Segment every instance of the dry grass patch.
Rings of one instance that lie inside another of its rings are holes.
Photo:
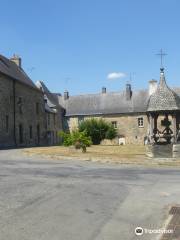
[[[47,158],[52,159],[58,160],[73,159],[88,161],[96,161],[104,163],[111,163],[128,164],[132,164],[152,166],[161,166],[165,167],[165,166],[169,167],[170,166],[175,167],[180,166],[180,159],[172,160],[174,159],[150,159],[145,156],[146,151],[145,146],[139,145],[112,146],[104,146],[98,145],[96,146],[92,146],[87,148],[87,152],[82,154],[81,150],[76,150],[72,147],[55,146],[47,147],[39,147],[24,149],[23,152],[29,155],[40,155]]]
[[[40,147],[24,149],[24,153],[31,155],[37,154],[35,155],[41,155],[57,159],[63,159],[67,158],[71,159],[73,158],[81,160],[89,160],[94,161],[109,162],[130,163],[128,164],[135,163],[142,163],[142,161],[145,161],[145,147],[140,145],[136,145],[114,146],[104,146],[98,145],[96,146],[92,146],[87,148],[87,152],[85,154],[78,150],[76,150],[72,147],[55,146],[49,147]]]

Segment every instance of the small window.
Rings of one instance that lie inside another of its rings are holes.
[[[144,121],[143,117],[139,117],[138,120],[138,127],[144,127]]]
[[[39,112],[39,103],[37,101],[36,106],[36,113],[38,116]]]
[[[19,143],[22,144],[23,142],[23,127],[21,123],[19,126]]]
[[[10,116],[6,115],[6,133],[8,133],[9,129],[9,117]]]
[[[54,125],[56,125],[56,114],[53,115]]]
[[[37,128],[37,141],[39,145],[40,143],[40,125],[38,123]]]
[[[117,121],[112,121],[111,123],[114,128],[117,129]]]
[[[47,125],[50,125],[50,113],[48,113],[47,116]]]
[[[32,131],[32,126],[29,126],[29,134],[31,140],[33,136]]]
[[[20,114],[22,114],[23,113],[22,108],[22,97],[19,97],[18,100],[17,105],[18,103],[19,113]]]

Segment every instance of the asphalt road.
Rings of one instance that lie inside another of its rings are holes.
[[[60,161],[43,159],[40,157],[27,157],[22,155],[20,150],[0,150],[0,240],[123,240],[146,239],[158,239],[159,236],[155,234],[145,234],[138,238],[133,231],[138,226],[149,229],[157,229],[162,228],[167,218],[168,208],[173,204],[180,203],[180,170],[169,168],[149,168],[134,166],[126,166],[77,161],[64,160]]]

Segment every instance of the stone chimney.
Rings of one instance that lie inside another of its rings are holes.
[[[21,67],[21,62],[22,62],[20,57],[18,55],[14,54],[12,58],[9,59],[14,62],[20,69]]]
[[[126,86],[126,99],[127,101],[131,100],[132,94],[131,84],[127,83]]]
[[[106,87],[102,87],[102,94],[105,94],[106,92]]]
[[[67,100],[69,97],[69,93],[66,89],[64,92],[64,100]]]
[[[149,96],[150,96],[156,92],[158,84],[156,80],[153,79],[149,81]]]

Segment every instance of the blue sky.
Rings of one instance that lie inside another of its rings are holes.
[[[180,33],[179,29],[180,21],[180,13],[179,15],[180,4],[180,0],[50,0],[33,0],[29,1],[25,0],[7,0],[1,2],[0,27],[1,32],[0,37],[0,53],[9,58],[14,53],[19,54],[22,58],[23,67],[33,81],[43,80],[50,90],[57,92],[62,92],[67,88],[72,95],[83,93],[92,93],[101,91],[101,86],[106,86],[108,91],[117,91],[122,90],[129,79],[129,73],[132,73],[132,84],[133,88],[139,89],[148,87],[148,81],[153,78],[159,79],[160,58],[155,55],[161,48],[168,53],[164,60],[164,65],[166,68],[166,75],[168,84],[172,86],[180,86]],[[117,79],[106,79],[109,73],[121,73]]]

